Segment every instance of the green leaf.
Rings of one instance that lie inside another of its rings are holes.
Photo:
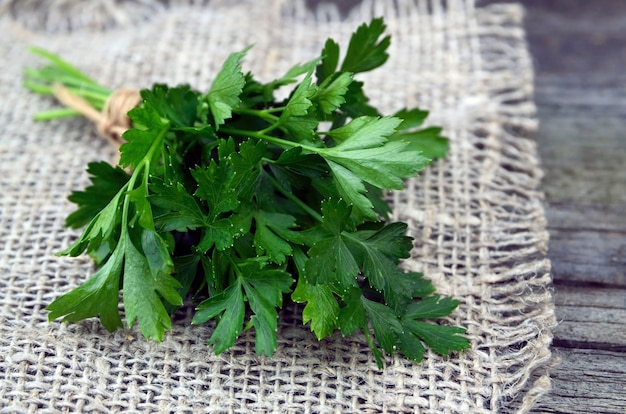
[[[373,117],[380,116],[379,110],[368,104],[369,99],[365,94],[363,87],[364,87],[364,83],[359,81],[353,81],[348,87],[348,91],[345,96],[346,103],[342,105],[340,109],[344,112],[346,116],[354,119],[363,116],[369,116]],[[339,123],[338,127],[344,123]]]
[[[254,194],[254,189],[258,180],[261,170],[261,162],[266,154],[267,150],[267,143],[250,139],[241,143],[237,153],[234,149],[230,152],[224,149],[223,152],[228,152],[228,156],[220,153],[220,157],[230,163],[232,167],[232,176],[229,176],[231,189],[236,193],[238,200],[242,201],[251,199]]]
[[[421,341],[414,335],[409,334],[399,335],[398,341],[398,345],[401,352],[407,357],[417,362],[421,362],[423,358],[424,354],[426,350]]]
[[[399,126],[397,132],[389,137],[389,141],[403,141],[408,143],[408,148],[412,151],[420,153],[424,157],[432,159],[438,158],[442,158],[447,154],[449,147],[447,138],[440,136],[442,129],[438,127],[432,127],[421,129],[415,129],[421,127],[428,115],[428,112],[420,109],[407,109],[406,108],[397,112],[394,116],[403,120]]]
[[[402,141],[408,143],[407,147],[408,149],[417,153],[426,158],[433,159],[445,157],[449,149],[448,139],[440,135],[442,129],[437,127],[433,127],[411,132],[407,132],[401,131],[389,137],[389,141]]]
[[[165,241],[156,231],[146,230],[141,231],[141,252],[147,261],[151,274],[154,278],[158,278],[163,275],[168,275],[173,271],[174,265]],[[173,296],[165,290],[161,292],[159,287],[157,287],[164,299],[170,303],[176,305],[181,305],[182,301],[177,294]]]
[[[402,119],[402,123],[398,126],[398,130],[407,130],[413,128],[420,127],[428,116],[429,112],[416,108],[410,109],[404,108],[392,116]]]
[[[118,215],[119,208],[125,185],[111,200],[89,223],[79,238],[69,247],[58,254],[61,255],[77,256],[84,252],[86,248],[90,252],[96,252],[102,243],[108,241],[116,235],[120,224],[120,218]],[[116,241],[110,240],[114,243]]]
[[[302,278],[300,278],[296,288],[292,294],[292,300],[299,303],[307,303],[303,310],[302,316],[304,325],[311,321],[311,331],[315,333],[316,337],[320,340],[331,335],[337,326],[339,315],[339,305],[330,287],[326,285],[313,285],[308,283]]]
[[[54,301],[45,308],[50,312],[48,318],[51,321],[62,316],[64,322],[73,322],[92,317],[99,317],[103,326],[110,332],[123,326],[118,310],[119,296],[119,286],[124,257],[122,253],[124,246],[119,244],[110,258],[88,280],[78,287],[54,300]]]
[[[449,355],[451,351],[469,348],[470,344],[467,338],[461,335],[467,332],[464,328],[434,324],[416,320],[434,318],[448,315],[458,306],[459,301],[448,298],[442,298],[436,294],[410,304],[401,319],[403,332],[400,338],[400,346],[402,351],[406,356],[419,362],[423,358],[423,346],[417,342],[423,341],[434,351],[445,356]]]
[[[155,142],[160,140],[164,134],[169,128],[169,121],[163,120],[155,108],[149,102],[144,102],[142,105],[131,110],[128,114],[133,123],[134,127],[126,131],[122,136],[127,142],[120,146],[120,166],[124,167],[128,167],[134,170],[145,161],[154,162],[156,157],[160,156],[160,152],[153,150]]]
[[[321,62],[317,65],[316,70],[316,76],[319,84],[326,80],[331,75],[336,72],[339,60],[339,51],[340,53],[339,45],[335,41],[328,38],[322,51],[322,58]]]
[[[345,126],[329,132],[332,137],[339,142],[337,146],[318,150],[318,153],[326,159],[333,173],[339,193],[350,203],[354,205],[356,210],[365,217],[374,220],[376,219],[371,202],[365,196],[366,189],[363,181],[380,188],[387,189],[403,189],[403,178],[411,177],[426,166],[429,160],[413,152],[407,150],[405,142],[387,142],[386,137],[393,132],[401,120],[394,118],[378,118],[362,117],[354,120]]]
[[[361,302],[366,311],[367,317],[375,333],[376,340],[385,351],[390,354],[394,353],[397,349],[398,339],[398,333],[402,332],[403,328],[398,318],[391,308],[382,304],[370,300],[361,296]]]
[[[138,319],[143,336],[161,341],[165,330],[171,328],[171,321],[162,301],[161,297],[175,305],[182,305],[182,299],[176,290],[181,285],[169,275],[171,268],[171,261],[165,247],[157,244],[163,242],[155,235],[142,237],[143,252],[136,248],[127,233],[119,242],[112,254],[99,270],[86,282],[72,291],[60,297],[48,306],[50,320],[63,316],[63,321],[75,321],[98,315],[107,330],[112,331],[122,326],[118,310],[118,295],[121,275],[124,274],[123,285],[124,304],[129,327]]]
[[[437,295],[433,295],[422,299],[419,301],[413,303],[408,307],[404,316],[405,318],[418,319],[429,319],[441,317],[449,315],[454,309],[456,309],[460,302],[448,297],[441,297]]]
[[[327,238],[315,243],[308,252],[309,259],[305,264],[307,282],[313,284],[328,284],[337,285],[342,288],[346,289],[352,286],[356,286],[356,279],[359,272],[359,268],[352,254],[341,236],[338,235]]]
[[[341,67],[342,71],[355,73],[369,71],[374,69],[385,63],[388,58],[386,51],[390,44],[390,36],[379,39],[386,27],[382,18],[376,18],[371,21],[369,25],[365,23],[358,27],[350,40],[346,56]]]
[[[457,351],[469,348],[470,344],[467,338],[461,335],[467,331],[463,328],[452,326],[438,325],[412,320],[403,320],[402,325],[407,332],[417,337],[427,344],[431,349],[441,355],[448,356],[451,351]]]
[[[285,107],[285,108],[281,114],[279,122],[284,121],[292,117],[304,116],[308,114],[308,110],[312,105],[311,98],[315,95],[317,88],[312,82],[311,78],[312,74],[308,73],[302,81],[296,88],[292,94]]]
[[[328,167],[321,157],[314,154],[302,154],[302,147],[298,146],[282,152],[278,158],[270,167],[280,166],[295,176],[301,176],[313,178],[320,178],[324,176],[328,173]],[[293,176],[293,180],[297,179]]]
[[[254,314],[251,319],[256,334],[255,349],[257,354],[271,356],[277,348],[277,340],[276,336],[278,315],[276,308],[282,306],[282,294],[290,291],[293,280],[287,272],[277,269],[260,269],[257,263],[250,262],[240,267],[242,273],[243,285],[246,297]]]
[[[204,233],[197,247],[199,251],[206,253],[214,245],[220,251],[233,247],[234,239],[239,233],[238,229],[236,229],[232,221],[227,218],[222,218],[205,225],[203,228]]]
[[[181,232],[189,230],[193,230],[206,224],[208,225],[206,216],[193,196],[187,192],[183,185],[179,182],[168,185],[159,179],[154,179],[151,185],[153,192],[149,198],[151,204],[160,208],[162,212],[155,219],[155,223],[160,231],[170,231],[175,230]]]
[[[282,118],[279,126],[287,132],[291,141],[298,142],[309,145],[315,145],[316,136],[315,131],[319,124],[319,120],[312,115],[307,115],[303,116],[291,116]]]
[[[124,241],[124,271],[123,294],[124,306],[128,325],[132,326],[136,319],[144,337],[162,341],[165,330],[171,329],[171,320],[160,297],[162,297],[174,305],[181,305],[182,301],[176,289],[181,285],[168,272],[164,272],[162,266],[153,273],[149,259],[135,247],[129,236]],[[151,237],[146,243],[157,242],[157,237]],[[145,246],[158,251],[159,246]]]
[[[365,310],[362,301],[361,303],[362,292],[360,288],[354,287],[349,289],[341,296],[345,305],[339,309],[339,318],[338,322],[342,335],[346,336],[352,334],[360,329],[367,329],[367,322]]]
[[[183,256],[173,257],[174,271],[172,275],[178,282],[180,286],[177,291],[181,299],[186,297],[190,290],[198,273],[200,271],[199,266],[201,258],[199,254],[189,254]],[[172,305],[168,303],[165,303],[166,309],[171,316],[181,305]]]
[[[236,189],[232,187],[232,169],[226,164],[218,164],[212,159],[207,166],[203,168],[199,167],[189,170],[198,184],[197,188],[194,195],[202,200],[207,202],[209,209],[209,216],[212,221],[221,214],[232,211],[239,205]]]
[[[298,240],[297,233],[292,230],[296,225],[295,217],[286,214],[274,213],[260,210],[253,214],[256,226],[254,238],[254,244],[258,254],[267,254],[270,261],[280,264],[285,263],[287,256],[292,256],[292,248],[289,242]]]
[[[238,106],[240,102],[240,96],[243,90],[245,83],[245,78],[241,69],[240,62],[248,51],[249,48],[241,52],[232,53],[226,60],[212,83],[209,91],[206,97],[216,129],[232,116],[232,109]]]
[[[221,315],[211,336],[208,343],[210,345],[214,345],[214,352],[217,356],[232,346],[242,330],[245,312],[244,297],[242,291],[242,282],[238,279],[226,289],[220,293],[205,300],[197,306],[197,311],[192,320],[192,324],[201,324]]]
[[[352,208],[342,200],[328,199],[322,202],[321,207],[321,211],[323,215],[323,227],[336,236],[340,236],[341,232],[347,227]]]
[[[347,245],[341,232],[346,226],[352,209],[340,200],[327,200],[322,203],[323,227],[330,232],[329,236],[314,243],[308,253],[309,258],[305,265],[305,275],[309,284],[329,284],[338,286],[345,290],[356,285],[356,278],[360,270],[357,262]]]
[[[352,82],[352,74],[344,72],[333,78],[328,78],[323,82],[321,84],[312,99],[324,114],[330,115],[338,108],[346,102],[345,97],[349,86]]]
[[[383,118],[363,116],[363,117],[356,118],[346,125],[342,127],[334,129],[328,132],[338,145],[327,150],[333,153],[378,147],[382,145],[387,141],[387,137],[391,135],[395,132],[397,127],[402,121],[401,119],[392,117],[381,117]]]
[[[357,212],[363,217],[373,221],[378,219],[373,210],[373,203],[364,195],[367,191],[365,186],[360,177],[352,172],[348,169],[332,161],[327,161],[332,173],[339,194],[349,203],[353,206],[353,210]]]
[[[73,191],[68,200],[78,205],[77,210],[70,214],[65,221],[65,226],[76,228],[81,227],[89,223],[101,210],[105,208],[125,185],[128,181],[130,177],[125,171],[118,167],[114,167],[104,161],[88,163],[87,171],[90,176],[89,178],[92,184],[82,191]]]
[[[134,227],[134,221],[138,222],[140,226],[147,230],[155,230],[154,220],[152,211],[152,207],[148,199],[149,193],[147,184],[144,180],[138,187],[127,192],[126,195],[127,199],[134,205],[135,213],[133,220],[130,224]]]
[[[274,80],[267,84],[262,86],[263,88],[264,97],[268,100],[271,95],[271,92],[281,86],[287,85],[296,82],[297,77],[302,75],[311,73],[320,60],[321,59],[317,58],[310,61],[300,64],[295,65],[288,70],[283,76]]]
[[[151,90],[142,90],[141,95],[144,100],[150,103],[162,117],[167,118],[171,122],[174,127],[193,127],[196,118],[199,99],[199,94],[192,91],[188,85],[184,85],[171,88],[166,85],[160,84],[155,84]]]
[[[354,236],[345,236],[349,243],[348,245],[352,252],[359,257],[362,263],[363,273],[373,288],[380,292],[384,292],[385,301],[395,310],[404,309],[413,297],[421,278],[416,274],[406,274],[398,268],[398,259],[409,257],[412,246],[412,239],[404,235],[406,224],[402,223],[392,223],[365,237],[359,237],[359,232]]]
[[[384,300],[397,312],[402,312],[408,305],[412,298],[416,298],[423,297],[435,291],[435,289],[431,282],[423,278],[422,274],[413,272],[405,272],[396,267],[394,270],[388,272],[385,276],[385,281]]]

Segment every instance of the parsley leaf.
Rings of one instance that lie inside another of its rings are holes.
[[[339,305],[330,287],[326,285],[314,285],[310,284],[302,277],[292,294],[292,299],[297,302],[303,303],[307,303],[303,310],[302,315],[304,324],[311,322],[311,329],[319,340],[329,336],[335,331],[339,314]]]
[[[161,299],[162,297],[173,305],[182,305],[182,301],[176,289],[180,287],[179,282],[168,274],[172,265],[169,256],[165,251],[167,259],[155,269],[148,253],[148,249],[158,250],[163,247],[155,234],[145,238],[143,245],[143,252],[136,248],[128,235],[123,242],[124,250],[124,271],[123,297],[127,321],[130,326],[137,319],[143,335],[147,338],[153,338],[160,341],[163,337],[164,331],[171,329],[171,320]]]
[[[280,264],[284,263],[287,257],[292,255],[292,248],[290,242],[297,240],[296,233],[291,229],[296,226],[296,221],[295,217],[285,214],[279,213],[274,213],[260,210],[253,214],[256,224],[254,239],[254,244],[258,254],[267,254],[270,261]]]
[[[118,302],[119,284],[123,263],[123,255],[117,253],[122,250],[124,246],[118,245],[112,260],[108,260],[96,273],[80,286],[58,298],[46,307],[49,312],[48,319],[53,320],[63,316],[63,321],[72,322],[92,317],[99,316],[102,324],[107,330],[111,332],[123,326],[118,309]]]
[[[382,18],[375,18],[370,23],[359,26],[351,38],[341,69],[345,71],[354,73],[370,71],[384,64],[388,58],[386,51],[390,44],[390,35],[380,39],[386,27]]]
[[[282,306],[282,293],[288,292],[293,280],[287,272],[279,269],[263,269],[257,261],[247,261],[241,264],[233,263],[233,269],[236,276],[235,282],[222,292],[202,302],[198,307],[198,311],[192,320],[194,324],[203,323],[221,314],[220,320],[209,341],[209,345],[215,345],[214,351],[217,355],[232,346],[241,329],[244,319],[244,297],[249,303],[253,313],[248,324],[254,327],[257,335],[256,340],[256,350],[258,354],[272,355],[276,348],[277,342],[276,335],[278,314],[275,308]]]
[[[397,132],[389,137],[389,141],[402,141],[407,142],[411,151],[418,152],[424,157],[432,159],[445,157],[449,149],[448,140],[441,136],[442,129],[438,127],[432,127],[416,129],[422,125],[429,112],[415,108],[411,110],[404,109],[393,115],[404,120],[399,126]]]
[[[204,301],[197,307],[197,311],[193,318],[192,323],[197,324],[203,323],[220,315],[219,321],[209,340],[209,345],[214,345],[214,350],[215,354],[220,354],[232,346],[242,330],[245,312],[244,297],[241,289],[242,279],[238,279],[225,290],[215,295]]]
[[[88,163],[87,171],[90,175],[90,179],[92,184],[83,191],[74,191],[67,199],[77,204],[78,208],[66,218],[65,226],[77,228],[81,227],[89,223],[93,217],[107,205],[127,182],[130,177],[125,171],[118,167],[114,167],[104,161]]]
[[[329,115],[346,102],[345,96],[349,89],[349,86],[353,81],[351,73],[343,72],[337,76],[328,78],[320,84],[318,89],[312,99],[316,102],[317,106],[323,114]]]
[[[245,79],[241,70],[240,61],[245,56],[247,49],[241,52],[232,53],[226,60],[221,69],[212,83],[206,97],[214,122],[215,127],[217,128],[224,123],[226,119],[230,118],[232,114],[232,109],[240,103],[239,97],[242,92],[245,85]]]
[[[328,134],[338,142],[337,146],[322,149],[317,152],[326,159],[335,177],[339,193],[359,211],[365,217],[375,219],[372,202],[363,194],[367,192],[363,181],[379,188],[399,189],[403,187],[403,179],[414,175],[427,164],[428,160],[412,151],[407,150],[407,144],[400,141],[388,142],[387,137],[394,133],[396,127],[401,123],[401,119],[390,117],[377,118],[367,117],[361,117],[353,120],[345,126],[329,131]]]

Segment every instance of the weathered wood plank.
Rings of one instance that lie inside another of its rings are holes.
[[[582,0],[521,0],[527,8],[526,28],[536,71],[535,96],[540,124],[537,136],[538,148],[545,174],[542,189],[546,195],[546,215],[551,238],[549,248],[555,282],[556,315],[560,323],[555,332],[553,352],[561,358],[561,364],[551,371],[553,391],[542,399],[534,411],[538,413],[626,413],[626,351],[623,347],[626,341],[626,284],[624,274],[626,270],[626,169],[626,142],[623,131],[626,112],[626,77],[622,68],[626,57],[626,3],[609,0],[586,1]],[[623,287],[619,288],[600,287],[597,283]]]
[[[554,344],[561,347],[590,348],[626,352],[626,289],[614,288],[594,288],[563,285],[558,284],[555,289],[556,318],[560,322],[554,332]],[[626,364],[626,353],[624,357]]]
[[[570,414],[626,414],[626,353],[599,350],[558,348],[554,351],[560,359],[560,366],[551,373],[553,384],[552,392],[546,396],[540,401],[532,412],[537,413]]]
[[[552,264],[552,271],[555,281],[572,282],[590,282],[618,286],[626,286],[626,232],[618,232],[593,229],[587,230],[572,228],[557,229],[549,226],[548,228],[550,235],[549,254]]]
[[[540,124],[537,135],[538,149],[545,174],[542,186],[546,196],[546,214],[551,237],[549,252],[555,280],[598,283],[626,286],[626,222],[623,211],[626,204],[626,169],[621,167],[626,164],[626,142],[623,131],[626,108],[626,76],[623,70],[623,63],[626,59],[626,8],[623,3],[610,0],[585,1],[559,0],[547,2],[543,0],[521,0],[528,10],[525,26],[536,71],[535,96]]]
[[[614,204],[616,205],[579,204],[575,205],[568,202],[560,203],[550,202],[546,210],[546,217],[548,221],[548,226],[552,229],[564,231],[570,229],[576,229],[584,231],[594,231],[601,232],[605,231],[626,233],[626,214],[622,205]]]
[[[545,173],[543,188],[549,203],[570,203],[577,206],[593,205],[601,210],[609,206],[626,204],[626,170],[618,167],[626,164],[626,140],[623,133],[624,123],[624,116],[595,113],[588,113],[582,108],[576,108],[570,105],[567,109],[556,109],[538,103],[540,114],[540,124],[537,136],[538,147]],[[587,90],[586,96],[594,96],[595,92]],[[538,99],[543,93],[537,90]],[[626,99],[622,98],[622,105]]]
[[[548,91],[536,90],[540,122],[537,138],[539,151],[545,174],[541,189],[546,193],[546,213],[550,235],[549,254],[552,263],[554,280],[600,283],[626,287],[626,221],[623,216],[626,203],[626,169],[621,167],[626,164],[626,141],[623,134],[623,116],[619,112],[626,112],[626,101],[620,92],[614,95],[582,87],[578,90],[584,95],[572,101],[571,92],[566,83],[552,86]],[[595,97],[601,95],[605,103],[615,102],[610,111],[604,111],[605,107],[576,106],[575,102],[584,102],[584,98]],[[569,98],[570,104],[564,107],[566,99],[558,98],[561,93]]]

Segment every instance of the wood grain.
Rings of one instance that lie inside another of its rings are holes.
[[[626,352],[626,290],[618,288],[591,288],[584,286],[556,285],[555,290],[556,316],[559,324],[554,333],[554,345],[567,348],[593,349]]]
[[[554,333],[553,351],[561,360],[560,365],[551,372],[553,391],[541,400],[534,413],[626,413],[626,167],[626,136],[624,132],[626,111],[626,72],[622,69],[626,56],[626,2],[567,0],[546,1],[524,0],[523,4],[527,7],[526,30],[536,70],[535,96],[540,124],[537,136],[538,148],[545,174],[542,187],[546,197],[545,209],[550,236],[549,251],[555,288],[555,311],[559,324]]]
[[[624,364],[624,353],[592,349],[579,349],[557,348],[556,353],[560,360],[560,366],[551,374],[553,381],[553,390],[549,396],[541,400],[532,413],[585,414],[622,414],[626,412],[626,364]]]

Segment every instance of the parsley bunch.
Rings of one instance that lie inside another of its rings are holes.
[[[409,257],[413,239],[405,235],[407,224],[386,222],[390,211],[382,191],[403,188],[403,179],[417,175],[432,159],[444,156],[448,145],[439,128],[420,128],[428,112],[406,108],[391,116],[383,116],[369,104],[362,85],[354,76],[381,66],[388,59],[389,36],[383,37],[385,26],[381,18],[357,28],[340,63],[340,46],[329,38],[319,58],[294,67],[273,82],[261,83],[239,65],[247,50],[229,55],[207,93],[196,92],[186,85],[174,87],[158,84],[141,92],[142,102],[128,113],[133,125],[123,136],[119,166],[97,161],[87,166],[92,185],[68,198],[79,206],[67,219],[66,226],[85,228],[82,234],[62,255],[76,256],[86,253],[94,258],[98,270],[86,282],[49,304],[49,320],[75,321],[97,316],[109,332],[124,326],[117,306],[121,288],[127,325],[132,326],[137,321],[144,337],[160,340],[171,326],[171,316],[189,296],[197,305],[193,325],[214,321],[216,326],[208,341],[217,355],[230,348],[243,330],[255,329],[256,353],[271,356],[277,347],[277,319],[286,299],[305,304],[301,316],[320,340],[339,330],[344,336],[362,331],[380,367],[384,356],[398,351],[417,362],[424,358],[425,344],[442,355],[470,346],[462,329],[426,321],[449,314],[460,302],[435,295],[433,285],[419,274],[400,270],[399,261]],[[57,56],[36,48],[35,52],[51,62],[41,70],[28,70],[26,86],[39,93],[50,93],[52,83],[61,82],[100,108],[110,93]],[[76,114],[65,108],[38,115],[41,120]],[[294,84],[287,99],[276,101],[276,90]]]

